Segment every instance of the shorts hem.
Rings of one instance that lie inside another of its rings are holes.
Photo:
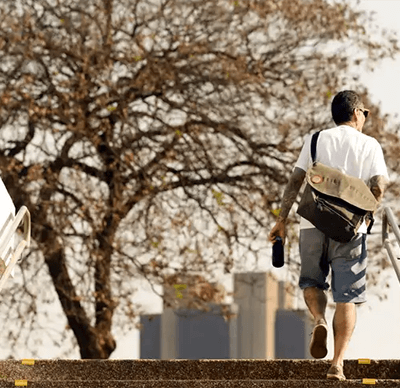
[[[356,301],[352,300],[335,300],[335,297],[334,299],[334,303],[347,303],[362,304],[367,302],[367,300],[360,300]]]
[[[299,286],[301,290],[305,290],[303,289],[311,287],[316,287],[325,291],[329,290],[330,287],[328,283],[327,283],[324,285],[317,284],[303,283],[299,284]]]

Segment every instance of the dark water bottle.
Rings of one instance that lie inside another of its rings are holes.
[[[278,268],[283,267],[284,263],[284,249],[283,242],[281,237],[276,237],[276,241],[273,245],[272,256],[272,263],[274,267]]]

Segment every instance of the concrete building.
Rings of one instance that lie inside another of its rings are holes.
[[[309,334],[313,330],[308,312],[301,310],[292,310],[293,300],[290,286],[277,280],[271,273],[234,273],[234,302],[230,304],[223,303],[226,293],[221,285],[209,284],[200,277],[173,278],[170,286],[165,287],[166,300],[171,301],[171,305],[165,304],[162,314],[141,316],[142,329],[140,335],[140,359],[241,359],[310,358],[308,348]],[[200,311],[198,307],[199,299],[206,294],[209,298],[208,311]],[[230,315],[229,320],[223,317],[224,313]]]

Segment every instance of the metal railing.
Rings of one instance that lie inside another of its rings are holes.
[[[11,257],[0,280],[0,292],[4,285],[18,261],[22,253],[22,251],[30,245],[31,225],[31,220],[29,210],[24,206],[22,206],[15,217],[11,213],[0,232],[0,260],[6,260],[11,254]],[[23,223],[24,229],[22,239],[15,248],[10,245],[11,241],[15,234],[21,223]]]
[[[400,260],[398,256],[396,260],[389,237],[388,226],[390,225],[399,245],[400,245],[400,230],[395,219],[394,215],[392,211],[388,206],[383,209],[382,228],[382,245],[386,248],[388,255],[396,273],[397,277],[400,283],[400,269],[397,260]]]

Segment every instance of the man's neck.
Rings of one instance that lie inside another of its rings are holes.
[[[352,127],[357,130],[357,131],[362,132],[362,128],[361,130],[357,128],[357,126],[355,122],[351,121],[350,122],[346,122],[339,125],[344,125]]]

